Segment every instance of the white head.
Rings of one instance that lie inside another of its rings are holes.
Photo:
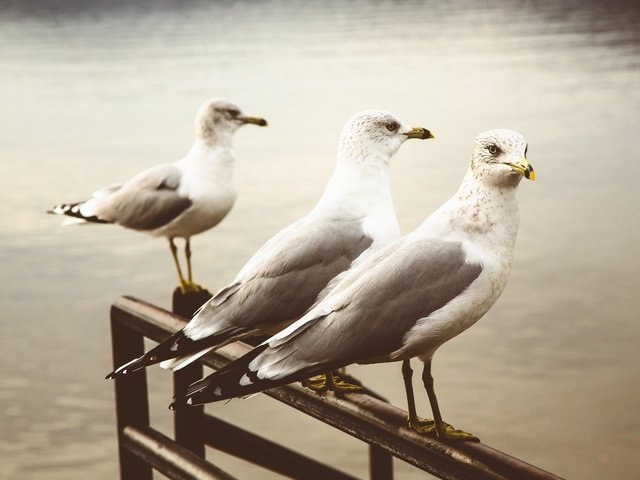
[[[357,163],[366,162],[372,157],[381,157],[387,161],[396,153],[404,141],[410,138],[418,138],[423,139],[434,138],[429,130],[417,127],[412,128],[402,123],[399,119],[389,112],[376,110],[369,110],[357,114],[350,119],[342,130],[338,146],[339,158],[345,158],[354,159]]]
[[[262,118],[243,115],[239,107],[231,102],[221,99],[211,99],[206,101],[200,106],[195,119],[195,128],[196,136],[206,142],[211,144],[226,137],[230,137],[240,126],[249,123],[261,126],[266,126],[267,122]]]
[[[535,180],[535,175],[533,169],[526,159],[527,143],[522,135],[514,131],[506,129],[496,129],[477,135],[471,161],[471,168],[476,179],[488,185],[503,186],[516,186],[523,176],[528,179]]]

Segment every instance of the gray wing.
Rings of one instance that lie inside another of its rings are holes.
[[[157,166],[142,172],[109,195],[96,200],[95,213],[100,218],[135,230],[152,230],[167,224],[191,206],[192,202],[189,198],[179,195],[177,191],[180,183],[181,171],[176,167],[170,164]]]
[[[251,371],[260,369],[267,378],[282,377],[302,369],[312,368],[316,365],[340,366],[387,356],[401,347],[405,334],[419,321],[445,305],[468,288],[479,275],[482,269],[481,265],[468,263],[461,243],[430,239],[422,239],[406,243],[394,251],[384,260],[376,264],[367,263],[371,268],[347,289],[340,292],[333,291],[327,300],[336,302],[334,309],[313,320],[297,335],[291,335],[290,340],[283,343],[275,342],[252,362]],[[376,257],[383,255],[384,249]]]
[[[252,262],[251,274],[246,276],[242,280],[223,289],[205,306],[184,330],[191,338],[201,338],[231,325],[246,331],[271,327],[298,318],[311,306],[319,293],[334,276],[347,269],[356,258],[372,244],[373,239],[364,233],[359,221],[342,219],[328,219],[324,218],[312,221],[302,220],[286,229],[286,235],[277,235],[266,250]]]

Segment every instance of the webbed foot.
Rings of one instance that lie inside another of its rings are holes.
[[[456,429],[451,425],[445,422],[442,422],[442,428],[439,433],[435,421],[431,419],[419,419],[413,422],[409,417],[407,420],[407,426],[418,433],[423,434],[433,435],[442,440],[449,440],[466,441],[479,442],[479,439],[475,436],[469,433]]]
[[[203,291],[203,287],[193,282],[192,282],[185,280],[186,281],[181,281],[179,287],[182,294],[184,294]]]
[[[323,374],[312,377],[303,381],[302,385],[314,391],[319,394],[329,391],[333,391],[337,394],[345,393],[360,392],[364,391],[364,388],[360,385],[349,383],[340,378],[335,372],[328,372],[327,374]]]

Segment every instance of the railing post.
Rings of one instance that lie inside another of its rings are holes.
[[[174,433],[176,442],[200,457],[205,458],[205,446],[201,430],[204,422],[204,405],[188,408],[176,409],[174,413]],[[196,310],[212,296],[207,290],[182,294],[177,287],[173,294],[172,308],[173,312],[187,319],[191,319]],[[203,377],[203,369],[199,361],[175,372],[173,376],[174,394],[177,395],[185,391],[189,385]]]
[[[370,480],[393,480],[393,473],[392,456],[388,452],[376,445],[369,445],[370,467]]]
[[[123,446],[122,433],[127,426],[141,427],[145,428],[149,427],[149,411],[146,374],[144,370],[132,374],[117,377],[114,381],[120,467],[120,480],[152,480],[152,467]],[[119,366],[144,353],[144,345],[143,336],[126,325],[118,317],[118,310],[111,308],[111,326],[113,361],[114,368]]]
[[[180,445],[186,448],[196,455],[203,458],[205,457],[205,446],[202,437],[201,429],[203,424],[204,412],[204,404],[189,408],[179,408],[174,411],[174,433],[176,442]],[[189,385],[203,377],[203,368],[199,363],[190,365],[174,373],[173,380],[174,390],[174,394],[178,394],[185,391]]]

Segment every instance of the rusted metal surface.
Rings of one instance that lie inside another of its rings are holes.
[[[122,445],[141,460],[150,465],[170,478],[178,480],[235,480],[232,476],[181,446],[177,444],[164,435],[148,427],[142,428],[127,426],[121,433]]]
[[[394,456],[436,476],[445,479],[503,480],[508,478],[526,480],[548,480],[561,478],[485,445],[458,442],[446,443],[429,436],[420,435],[406,427],[407,412],[371,396],[361,393],[350,393],[338,398],[332,392],[321,397],[297,383],[283,387],[269,390],[264,393],[308,414],[367,443],[390,453]],[[121,297],[112,307],[126,317],[127,326],[156,341],[161,341],[186,324],[185,320],[158,307],[130,297]],[[213,368],[219,368],[249,351],[250,347],[237,341],[203,357],[203,363]]]

